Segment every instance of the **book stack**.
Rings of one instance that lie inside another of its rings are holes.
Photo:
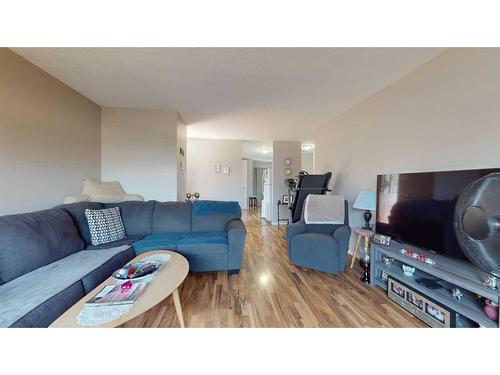
[[[129,282],[129,284],[125,289],[123,285],[108,285],[100,292],[84,304],[86,306],[104,306],[127,305],[135,303],[146,288],[148,284],[145,282]]]

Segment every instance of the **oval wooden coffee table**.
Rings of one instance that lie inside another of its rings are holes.
[[[128,263],[135,262],[152,255],[161,254],[167,254],[171,255],[171,259],[162,265],[146,289],[133,306],[130,311],[122,315],[116,320],[103,324],[94,327],[102,328],[106,327],[133,326],[137,326],[134,324],[129,325],[130,321],[135,321],[169,296],[172,295],[180,326],[184,328],[184,323],[178,290],[178,288],[187,276],[189,269],[188,261],[181,255],[172,251],[162,250],[157,250],[141,254]],[[101,291],[107,285],[116,283],[116,279],[111,276],[74,305],[49,326],[52,327],[84,327],[77,323],[77,317],[84,307],[85,302]]]

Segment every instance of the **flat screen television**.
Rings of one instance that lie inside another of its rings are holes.
[[[500,172],[500,168],[486,169],[394,174],[377,175],[377,184],[376,233],[390,236],[394,240],[438,253],[445,256],[467,260],[456,239],[453,223],[455,205],[460,194],[468,184],[482,177],[494,172]]]

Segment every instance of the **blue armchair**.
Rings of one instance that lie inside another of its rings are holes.
[[[286,235],[289,259],[294,264],[303,267],[334,274],[342,273],[345,267],[348,250],[351,231],[348,219],[348,204],[345,200],[345,219],[343,225],[323,224],[306,224],[303,220],[287,226]]]

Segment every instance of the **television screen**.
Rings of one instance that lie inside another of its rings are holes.
[[[494,169],[466,170],[417,173],[387,174],[377,176],[377,192],[376,233],[387,235],[398,241],[436,252],[442,255],[467,260],[456,239],[453,223],[455,205],[460,194],[468,184],[482,177],[494,172],[500,172],[500,168]]]

